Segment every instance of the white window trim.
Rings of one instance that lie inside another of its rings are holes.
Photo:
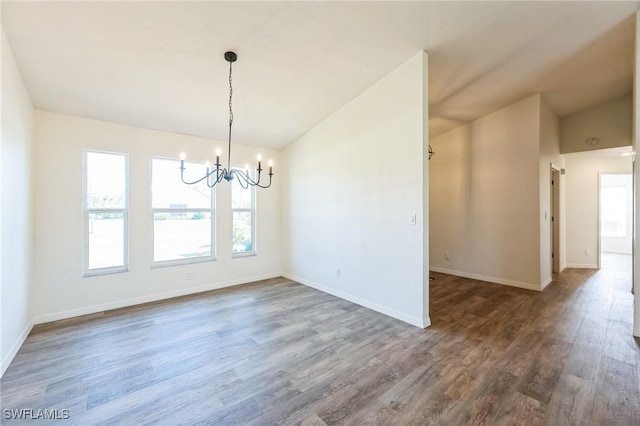
[[[257,192],[255,186],[250,186],[251,194],[251,202],[252,208],[231,208],[231,212],[232,242],[232,258],[239,258],[257,256],[256,225],[256,203]],[[252,250],[247,252],[233,253],[233,212],[250,212],[252,220],[251,226]],[[233,168],[244,172],[244,168],[235,167]],[[230,188],[231,197],[233,197],[233,188]]]
[[[105,151],[86,149],[83,152],[83,185],[82,189],[83,223],[83,277],[87,277],[111,274],[116,273],[128,272],[129,258],[129,223],[128,219],[129,213],[129,157],[127,153]],[[124,157],[125,167],[125,203],[123,209],[105,209],[103,208],[91,209],[87,207],[88,174],[87,173],[87,154],[92,153],[115,155],[119,155]],[[123,265],[119,266],[89,269],[89,216],[93,213],[123,213]]]
[[[210,209],[198,208],[187,208],[183,209],[171,208],[153,208],[153,160],[175,161],[179,165],[181,160],[175,158],[163,157],[152,157],[150,166],[151,176],[149,194],[150,192],[152,237],[151,252],[151,256],[152,262],[150,266],[151,269],[176,266],[189,264],[209,262],[217,260],[216,256],[217,250],[215,238],[216,232],[216,194],[215,187],[211,189],[211,204]],[[211,241],[211,255],[187,258],[183,259],[174,259],[158,261],[154,261],[155,255],[155,213],[172,213],[174,212],[189,213],[196,213],[201,212],[210,213],[211,217],[211,233],[210,237]],[[188,163],[193,163],[206,164],[204,162],[189,160]]]

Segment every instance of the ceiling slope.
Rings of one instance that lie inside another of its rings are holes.
[[[2,1],[2,22],[35,108],[167,131],[225,140],[227,128],[228,66],[222,54],[231,49],[239,53],[234,68],[234,142],[273,148],[286,146],[422,49],[430,53],[430,134],[436,135],[536,92],[542,92],[560,115],[568,114],[631,91],[633,18],[638,2],[12,2]]]

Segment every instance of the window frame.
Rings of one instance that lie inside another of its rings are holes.
[[[127,272],[129,271],[129,195],[130,191],[129,176],[129,157],[128,153],[87,149],[83,149],[83,184],[82,193],[83,223],[83,277],[87,277]],[[125,182],[124,196],[125,200],[123,208],[88,208],[88,154],[91,153],[123,156],[124,160],[124,184]],[[89,268],[90,253],[89,246],[89,219],[90,215],[98,213],[118,213],[123,215],[123,265],[119,266],[96,268]]]
[[[151,217],[151,235],[152,239],[151,250],[151,268],[159,268],[206,262],[216,261],[217,247],[215,238],[217,221],[216,218],[216,200],[217,198],[215,188],[209,188],[211,192],[211,201],[209,209],[197,208],[153,208],[153,166],[154,160],[171,161],[176,163],[176,170],[179,170],[181,160],[176,158],[155,156],[151,158],[150,171],[150,187],[149,194]],[[209,256],[202,256],[179,259],[174,259],[155,261],[155,215],[158,213],[176,213],[174,212],[186,213],[184,214],[205,212],[211,214],[210,235],[211,247]],[[185,160],[185,163],[193,163],[205,165],[206,161]],[[180,178],[179,173],[176,173],[176,179]],[[186,183],[182,185],[188,186]]]
[[[255,256],[257,255],[257,244],[256,237],[257,233],[256,228],[256,214],[257,194],[256,187],[250,185],[246,188],[251,190],[251,208],[233,208],[233,186],[230,186],[231,223],[231,252],[232,258],[239,258]],[[251,213],[251,234],[252,250],[247,252],[233,253],[233,239],[234,219],[233,217],[235,212],[247,212]],[[243,167],[233,167],[231,168],[244,173],[246,169]],[[253,175],[253,171],[249,172]]]

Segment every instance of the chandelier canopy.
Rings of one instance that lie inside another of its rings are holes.
[[[262,188],[267,188],[271,186],[273,173],[273,164],[269,160],[269,180],[268,184],[261,184],[261,173],[263,172],[260,153],[257,159],[256,175],[255,180],[250,174],[248,164],[243,171],[230,167],[231,159],[231,139],[233,119],[232,100],[233,91],[232,84],[232,65],[237,59],[237,53],[229,51],[224,54],[225,61],[229,62],[229,123],[227,168],[221,168],[220,157],[221,152],[220,148],[216,149],[216,162],[213,169],[207,164],[205,175],[193,181],[187,181],[183,178],[185,169],[184,162],[186,155],[181,153],[181,162],[180,166],[182,182],[189,185],[197,184],[205,180],[208,186],[212,188],[223,180],[230,181],[237,179],[238,183],[245,189],[250,186],[254,186]]]

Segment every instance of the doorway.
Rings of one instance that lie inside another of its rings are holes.
[[[633,238],[633,193],[632,174],[626,173],[601,173],[599,189],[600,199],[599,229],[600,233],[600,268],[604,261],[613,262],[617,259],[629,258],[632,254]]]

